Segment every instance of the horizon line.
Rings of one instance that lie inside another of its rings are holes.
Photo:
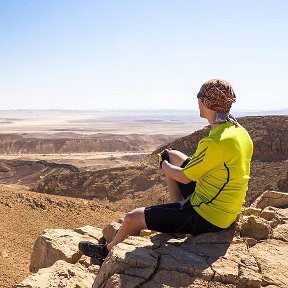
[[[176,108],[109,108],[87,109],[83,109],[61,108],[22,108],[6,109],[0,108],[0,111],[6,112],[13,111],[55,111],[86,112],[109,111],[113,112],[130,111],[149,111],[153,112],[162,111],[185,111],[198,112],[198,109]],[[267,110],[269,109],[257,110],[253,109],[249,110],[245,109],[231,109],[234,110],[230,112],[239,112],[243,113],[246,112],[248,113],[259,112],[263,113],[268,112],[288,112],[288,106],[287,108],[277,109],[273,109]]]

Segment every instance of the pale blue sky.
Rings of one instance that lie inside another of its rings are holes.
[[[238,99],[233,110],[270,110],[288,108],[288,91],[286,87],[288,72],[288,1],[282,0],[203,1],[163,0],[128,1],[54,0],[45,1],[35,0],[0,0],[0,88],[1,102],[0,109],[40,109],[98,109],[102,108],[121,109],[127,108],[138,109],[162,108],[197,109],[196,95],[202,83],[208,79],[217,77],[226,79],[233,85]]]

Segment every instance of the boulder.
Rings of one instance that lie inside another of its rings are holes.
[[[112,222],[104,227],[103,231],[103,235],[108,244],[109,243],[114,239],[114,238],[116,234],[121,226],[122,225],[118,222]]]
[[[130,287],[136,287],[144,283],[145,283],[145,279],[149,279],[153,274],[157,266],[158,262],[158,255],[152,248],[154,245],[151,240],[140,237],[128,237],[123,243],[119,243],[109,254],[105,260],[98,275],[93,287],[115,287],[110,284],[111,280],[109,280],[114,274],[118,274],[121,279],[126,279],[132,276],[133,280],[133,286]]]
[[[275,219],[276,217],[276,212],[275,214],[276,209],[273,207],[267,206],[269,207],[265,207],[261,212],[260,217],[267,220],[267,221],[271,221]]]
[[[97,243],[102,236],[102,230],[94,227],[85,226],[74,230],[68,229],[45,229],[42,235],[37,238],[34,244],[33,251],[31,256],[30,269],[31,272],[37,272],[39,268],[44,268],[48,267],[52,265],[58,260],[63,260],[69,263],[75,264],[79,259],[80,255],[78,251],[78,243],[84,240],[93,241]]]
[[[286,242],[288,242],[288,223],[286,223],[282,225],[278,225],[273,231],[273,238],[276,239]]]
[[[288,206],[288,193],[272,191],[266,191],[258,197],[251,205],[251,207],[263,209],[266,207],[271,206],[278,208],[276,207],[281,207]]]
[[[243,208],[241,214],[244,216],[249,216],[251,215],[260,216],[261,212],[261,209],[252,207],[247,207],[249,208]]]
[[[82,227],[74,229],[74,231],[82,235],[90,236],[91,237],[99,241],[103,236],[103,232],[102,229],[87,225],[87,226]]]
[[[75,288],[91,288],[96,277],[96,275],[100,267],[94,269],[88,269],[84,266],[79,263],[73,264],[67,262],[63,260],[58,260],[50,267],[41,269],[36,273],[29,276],[20,284],[13,285],[13,288],[52,288],[56,287]]]
[[[271,233],[272,229],[270,223],[266,220],[259,217],[254,217],[256,216],[252,215],[245,218],[244,219],[241,228],[241,236],[253,238],[257,240],[267,239]]]

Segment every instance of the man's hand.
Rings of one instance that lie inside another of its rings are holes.
[[[169,151],[170,150],[166,149],[164,150],[158,154],[158,163],[160,167],[161,169],[162,167],[162,165],[163,161],[167,160],[169,163]]]

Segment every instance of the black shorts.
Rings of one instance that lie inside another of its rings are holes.
[[[185,200],[178,202],[147,207],[145,208],[144,213],[145,217],[146,225],[148,229],[160,232],[167,233],[185,233],[195,235],[208,232],[217,232],[223,230],[223,229],[216,226],[206,220],[197,213],[191,205],[190,200],[191,195],[194,191],[197,183],[193,181],[187,184],[178,183],[183,196]],[[190,160],[190,158],[187,158],[180,167],[185,167]]]
[[[187,184],[182,184],[184,183],[177,182],[182,194],[184,199],[190,196],[195,191],[196,183],[195,181],[192,181]],[[182,164],[180,167],[183,168],[188,164],[191,159],[189,156]]]

